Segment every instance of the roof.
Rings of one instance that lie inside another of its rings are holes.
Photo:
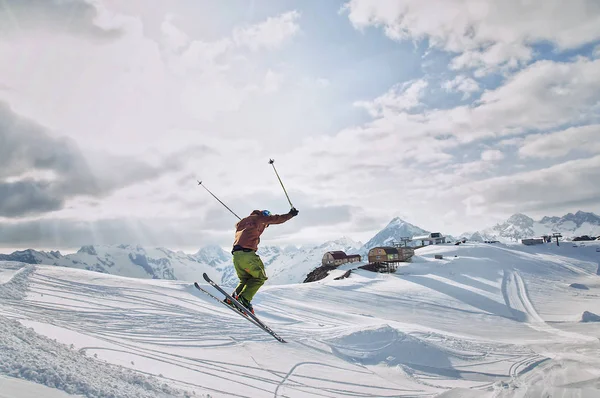
[[[351,255],[346,256],[349,258],[360,257],[361,257],[359,254],[353,254]]]
[[[370,250],[379,249],[383,249],[386,253],[387,254],[397,254],[399,253],[397,248],[393,247],[375,247]]]
[[[331,252],[327,252],[332,255],[333,258],[337,260],[347,258],[347,256],[345,252],[341,251],[329,251]]]

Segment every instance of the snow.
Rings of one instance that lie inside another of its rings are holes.
[[[308,265],[317,259],[318,250],[265,250],[277,282],[264,286],[253,301],[258,316],[289,342],[284,345],[193,287],[192,280],[141,279],[49,265],[0,261],[0,397],[27,396],[62,397],[68,393],[82,396],[155,397],[187,396],[202,397],[485,397],[597,397],[600,393],[600,323],[595,320],[600,309],[599,242],[587,242],[583,247],[549,244],[534,246],[472,243],[437,245],[417,249],[412,262],[401,265],[395,274],[379,274],[354,269],[349,278],[333,280],[358,264],[346,264],[323,280],[307,284],[298,283]],[[287,268],[303,264],[299,256],[312,255],[305,267]],[[572,284],[586,286],[588,290],[572,288]],[[275,259],[293,259],[285,265]]]
[[[13,398],[17,397],[22,398],[37,398],[41,397],[48,398],[66,398],[73,397],[73,395],[68,393],[39,384],[22,379],[2,376],[0,374],[0,398]]]

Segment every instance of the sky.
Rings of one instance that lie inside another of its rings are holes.
[[[291,207],[268,160],[272,158],[298,216],[286,224],[269,227],[261,240],[268,245],[317,244],[344,236],[365,242],[396,216],[425,229],[456,235],[489,227],[518,212],[537,218],[582,210],[600,213],[600,2],[593,0],[430,0],[271,1],[141,0],[0,0],[0,248],[74,249],[87,244],[137,244],[192,251],[209,244],[231,246],[237,219],[197,183],[197,179],[242,218],[257,208],[285,214]]]

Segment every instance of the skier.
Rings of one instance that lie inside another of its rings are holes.
[[[232,251],[234,265],[239,281],[238,285],[232,295],[238,301],[254,314],[254,312],[251,301],[256,293],[268,278],[266,274],[263,262],[256,253],[257,247],[260,241],[260,235],[264,232],[265,228],[272,224],[281,224],[298,215],[298,210],[293,207],[287,214],[277,215],[273,215],[267,210],[255,210],[247,217],[239,221],[236,225],[236,229],[235,238]],[[225,302],[230,305],[234,304],[229,300],[225,298]]]

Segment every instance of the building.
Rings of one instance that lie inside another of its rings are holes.
[[[375,264],[380,263],[388,263],[405,262],[409,260],[414,254],[414,249],[410,247],[376,247],[369,250],[368,255],[368,261]]]
[[[322,260],[322,265],[338,266],[346,263],[361,262],[361,256],[357,254],[349,255],[342,251],[329,251],[324,254]]]
[[[425,247],[426,243],[424,242],[428,242],[427,244],[434,244],[446,243],[446,237],[444,236],[439,232],[436,232],[421,236],[413,237],[412,240],[415,241],[421,241],[423,247],[424,245]]]
[[[527,239],[523,239],[521,240],[522,244],[527,245],[533,245],[546,243],[544,238],[529,238]]]

